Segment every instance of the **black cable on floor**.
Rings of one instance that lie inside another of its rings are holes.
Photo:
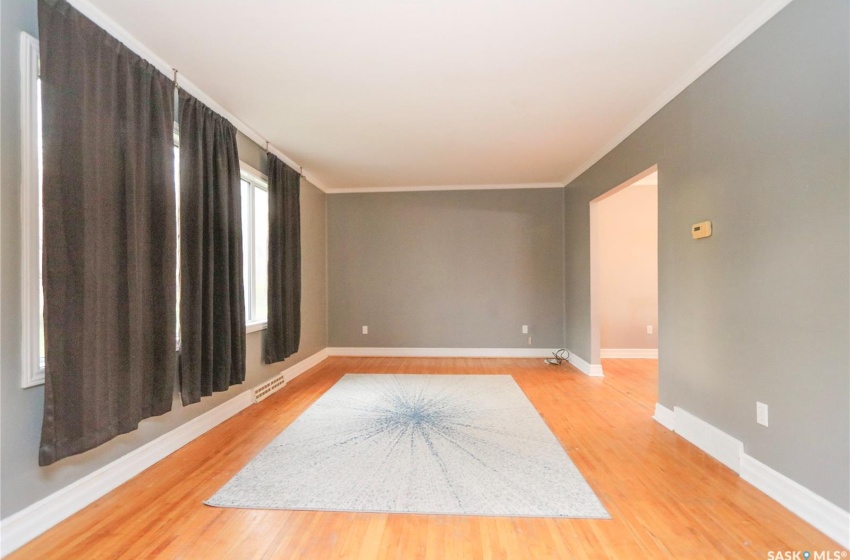
[[[553,356],[555,357],[546,359],[545,362],[550,365],[561,365],[561,363],[567,361],[569,357],[570,353],[565,349],[560,349],[553,353]]]

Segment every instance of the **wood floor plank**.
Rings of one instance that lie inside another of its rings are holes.
[[[155,465],[9,556],[9,560],[36,559],[271,559],[312,558],[378,559],[629,558],[766,558],[769,550],[841,550],[835,543],[742,480],[735,473],[651,419],[657,397],[657,360],[604,360],[605,378],[589,378],[570,366],[550,367],[538,359],[517,359],[333,357],[313,368],[258,405],[252,406]],[[511,374],[565,448],[613,518],[609,520],[515,518],[228,509],[208,507],[202,504],[346,373]]]

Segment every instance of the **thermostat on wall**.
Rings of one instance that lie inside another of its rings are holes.
[[[700,223],[692,225],[692,238],[697,239],[708,237],[712,235],[712,225],[711,221],[705,221]]]

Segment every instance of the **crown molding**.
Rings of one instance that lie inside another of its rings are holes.
[[[507,184],[453,185],[415,186],[373,187],[338,188],[334,188],[324,191],[330,194],[378,193],[399,192],[447,191],[480,190],[497,190],[520,189],[541,189],[562,188],[565,184],[558,182],[556,183],[529,183]]]

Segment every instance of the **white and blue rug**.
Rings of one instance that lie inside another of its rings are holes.
[[[611,518],[548,427],[510,375],[431,375],[347,374],[310,407],[206,503],[218,507],[532,517]]]

